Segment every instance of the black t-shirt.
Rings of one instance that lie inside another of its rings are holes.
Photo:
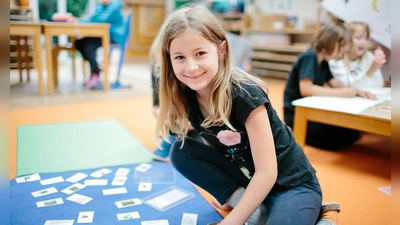
[[[334,78],[330,70],[328,62],[324,61],[319,66],[317,56],[315,52],[311,47],[308,50],[300,54],[298,60],[295,62],[287,80],[286,85],[284,92],[284,107],[285,121],[291,128],[293,125],[294,111],[294,107],[291,102],[295,100],[299,99],[303,97],[300,93],[300,88],[299,84],[300,80],[306,78],[310,78],[316,86],[317,85],[322,86],[331,79]]]
[[[213,144],[222,154],[231,159],[232,162],[245,167],[250,171],[251,177],[254,173],[254,165],[251,153],[251,148],[245,125],[244,125],[250,113],[255,109],[264,104],[268,114],[274,141],[278,164],[278,178],[276,184],[281,187],[286,188],[290,188],[310,179],[315,175],[315,170],[310,164],[301,147],[296,143],[291,131],[280,119],[272,106],[266,93],[259,87],[255,85],[241,84],[245,91],[235,85],[233,88],[233,101],[231,114],[229,120],[231,124],[240,135],[241,140],[239,144],[231,146],[227,146],[221,143],[217,137],[218,133],[223,130],[230,130],[226,125],[222,126],[214,126],[206,129],[200,126],[204,118],[199,107],[195,92],[188,88],[185,92],[189,108],[189,120],[196,131],[205,139]]]

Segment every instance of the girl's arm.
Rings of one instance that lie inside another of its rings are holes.
[[[382,66],[386,61],[386,56],[383,51],[379,46],[377,49],[375,49],[373,56],[373,60],[371,65],[367,72],[366,73],[367,76],[371,76],[374,75],[375,72],[382,67]]]
[[[351,97],[358,96],[367,98],[372,99],[376,99],[376,96],[369,92],[359,90],[351,87],[347,87],[345,86],[340,82],[334,78],[333,78],[328,82],[330,87],[332,87],[333,88],[328,88],[321,86],[320,86],[313,84],[312,80],[308,78],[307,78],[300,80],[300,92],[302,96],[302,97],[313,96],[326,96],[347,97]]]
[[[348,81],[348,74],[350,73],[348,68],[345,65],[343,61],[344,60],[339,60],[333,59],[329,61],[329,68],[331,72],[335,79],[336,79],[345,86],[349,86]]]
[[[275,183],[277,178],[277,162],[273,137],[272,131],[270,125],[268,116],[265,105],[262,105],[254,110],[249,116],[245,122],[245,126],[248,134],[255,168],[255,172],[244,194],[239,202],[220,224],[223,225],[243,225],[255,210],[262,202],[266,197]]]
[[[88,18],[83,18],[79,20],[80,22],[85,23],[91,22],[98,23],[109,23],[114,19],[115,15],[117,15],[121,12],[122,8],[121,8],[120,4],[112,1],[111,0],[108,6],[107,4],[107,7],[102,6],[102,4],[98,3],[96,5],[96,9],[94,14]]]

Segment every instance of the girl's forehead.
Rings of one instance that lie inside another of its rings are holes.
[[[357,24],[354,28],[354,34],[355,32],[360,33],[367,33],[366,29],[365,28],[365,27],[360,24]]]

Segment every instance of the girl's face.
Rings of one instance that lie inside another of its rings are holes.
[[[209,85],[216,75],[218,70],[218,64],[219,60],[218,51],[216,44],[212,43],[192,29],[188,29],[179,35],[171,42],[170,49],[171,62],[176,78],[193,90],[197,91],[198,93],[202,92],[208,95]]]
[[[350,48],[350,53],[358,57],[362,56],[368,49],[370,41],[368,38],[368,35],[366,30],[365,29],[362,25],[356,25],[354,31],[352,35],[353,44],[351,50]]]

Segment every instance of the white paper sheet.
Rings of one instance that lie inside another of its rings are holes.
[[[352,114],[358,114],[367,109],[381,103],[386,100],[381,99],[373,100],[360,97],[354,97],[350,98],[338,97],[316,96],[310,96],[304,98],[293,101],[292,104],[295,106],[301,106],[325,110],[341,112]]]

